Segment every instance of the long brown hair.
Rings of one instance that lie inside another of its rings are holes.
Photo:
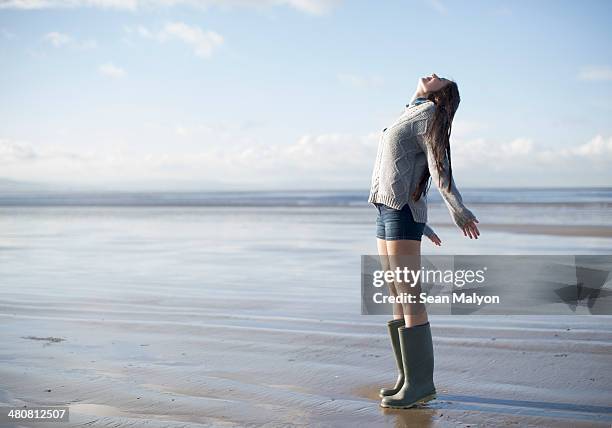
[[[435,103],[436,107],[432,122],[429,126],[424,137],[430,141],[437,142],[433,145],[433,150],[436,167],[441,178],[443,173],[445,160],[448,159],[448,188],[450,191],[452,180],[452,170],[450,140],[453,119],[460,102],[460,97],[457,83],[449,79],[449,83],[437,91],[428,93],[424,96]],[[426,168],[412,196],[415,201],[426,195],[429,187],[431,174],[427,168]]]

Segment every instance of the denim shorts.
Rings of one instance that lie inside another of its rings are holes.
[[[376,222],[377,226],[377,238],[385,240],[414,240],[421,241],[425,224],[417,222],[414,219],[411,211],[407,203],[400,211],[379,203],[375,204],[378,214]]]

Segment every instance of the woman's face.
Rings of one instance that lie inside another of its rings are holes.
[[[434,92],[442,88],[451,81],[447,79],[438,77],[434,72],[431,76],[423,77],[419,80],[419,91],[425,94],[425,93]]]

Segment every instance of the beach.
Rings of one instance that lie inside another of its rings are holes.
[[[0,325],[0,406],[70,406],[70,423],[39,423],[30,426],[146,427],[323,426],[526,426],[609,427],[612,422],[612,316],[431,316],[438,398],[412,411],[386,410],[378,407],[377,389],[393,384],[396,373],[383,316],[360,316],[360,254],[375,254],[374,209],[366,205],[263,203],[240,206],[236,204],[99,204],[95,206],[70,206],[0,202]],[[424,239],[423,254],[611,254],[612,240],[608,201],[569,202],[560,206],[522,207],[520,200],[504,204],[475,206],[483,236],[477,241],[467,240],[450,222],[444,205],[432,203],[431,222],[444,243],[439,250]],[[30,425],[8,422],[7,427]]]
[[[495,427],[612,428],[612,58],[612,1],[462,1],[431,0],[379,2],[331,0],[0,0],[0,428],[460,428]]]

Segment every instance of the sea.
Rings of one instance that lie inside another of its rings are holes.
[[[214,293],[224,290],[250,289],[253,293],[264,284],[280,293],[283,287],[302,290],[304,296],[341,283],[346,290],[359,281],[360,255],[376,254],[375,223],[377,210],[367,203],[367,191],[269,191],[247,192],[114,192],[3,192],[0,196],[0,289],[5,295],[51,293],[56,296],[83,293],[93,295],[116,292],[154,292],[169,296],[181,290],[193,293]],[[580,189],[467,189],[463,191],[464,203],[478,216],[481,235],[477,240],[468,239],[452,222],[446,207],[436,192],[430,194],[429,223],[442,240],[442,247],[436,247],[423,237],[422,254],[612,254],[612,188],[584,188]]]

